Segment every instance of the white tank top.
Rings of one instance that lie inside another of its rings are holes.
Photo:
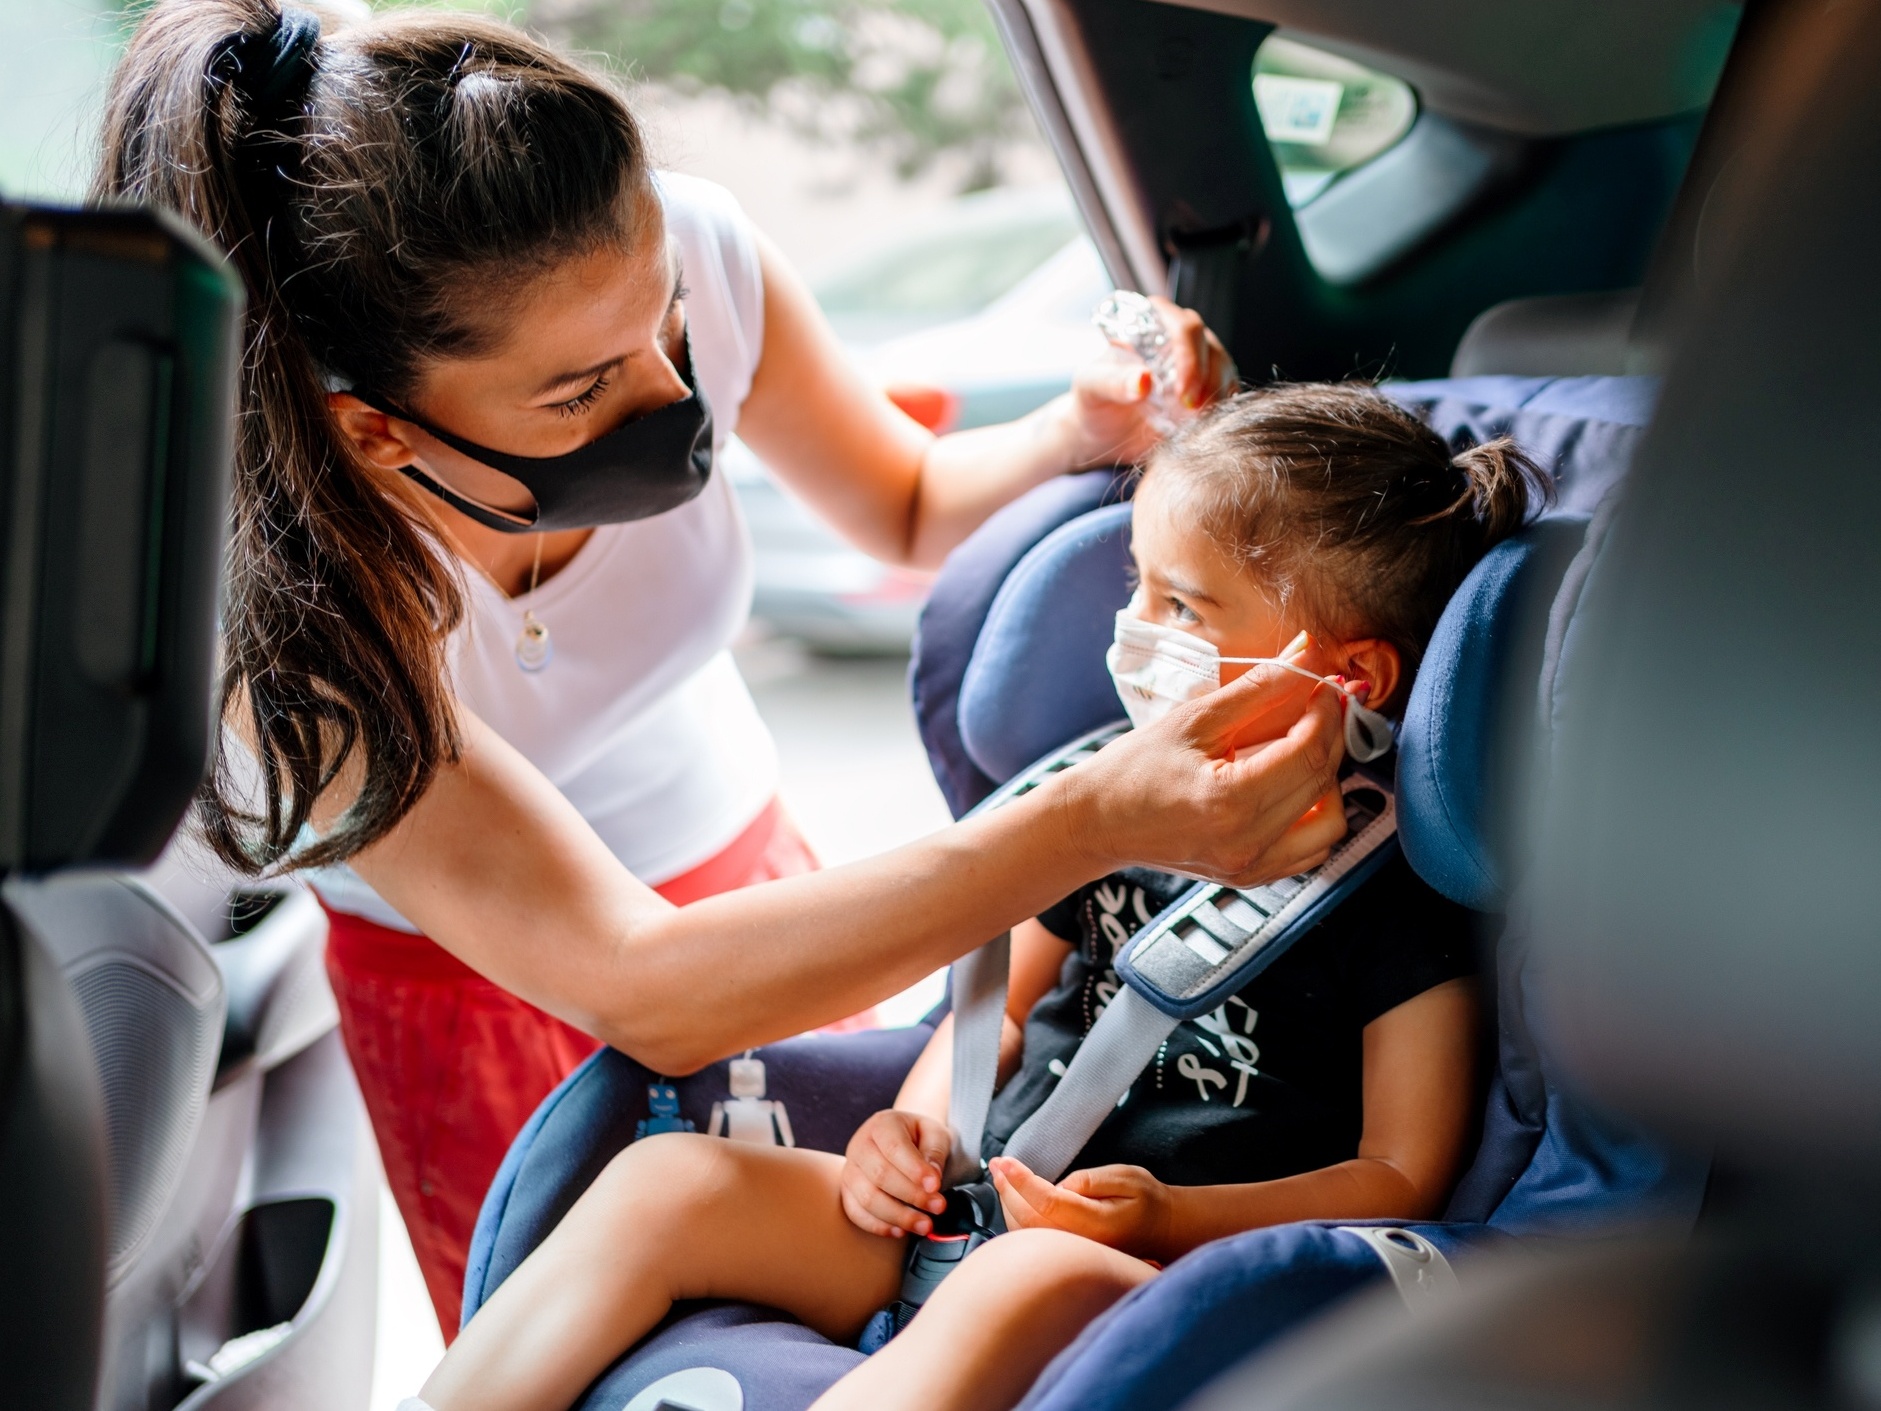
[[[678,876],[717,854],[754,821],[777,791],[775,748],[727,649],[746,621],[752,594],[752,548],[738,503],[722,471],[689,504],[654,518],[598,528],[569,565],[534,592],[507,599],[483,574],[467,568],[466,622],[448,644],[456,698],[519,750],[557,786],[628,869],[650,885]],[[663,173],[658,182],[669,230],[681,250],[694,373],[712,408],[715,449],[731,436],[761,355],[764,289],[749,221],[729,193],[714,183]],[[347,866],[313,870],[308,878],[331,906],[398,929],[416,930]],[[528,609],[550,632],[554,658],[539,673],[524,673],[513,654]]]

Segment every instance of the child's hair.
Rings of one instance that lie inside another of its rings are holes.
[[[223,700],[242,715],[261,765],[260,806],[246,801],[222,749],[202,797],[204,830],[220,855],[243,870],[260,870],[290,855],[316,798],[355,754],[361,786],[343,819],[295,858],[305,864],[341,860],[382,836],[413,806],[459,741],[445,670],[444,639],[463,614],[458,570],[428,525],[358,463],[327,410],[328,387],[349,385],[404,401],[430,359],[476,355],[499,340],[531,277],[570,255],[637,243],[657,211],[642,134],[626,105],[605,83],[514,28],[477,16],[412,10],[323,31],[314,13],[266,0],[158,0],[143,16],[110,86],[95,196],[153,202],[180,214],[227,252],[248,290],[223,636]]]
[[[1167,484],[1197,523],[1250,568],[1274,596],[1314,632],[1337,639],[1377,637],[1393,644],[1413,671],[1450,596],[1487,549],[1520,528],[1534,510],[1552,501],[1553,483],[1506,436],[1453,454],[1449,445],[1419,417],[1362,383],[1280,385],[1239,394],[1180,428],[1148,461],[1145,474]]]

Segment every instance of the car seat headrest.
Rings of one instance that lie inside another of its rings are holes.
[[[1631,334],[1641,299],[1638,288],[1602,292],[1520,298],[1494,305],[1474,318],[1454,352],[1449,375],[1457,379],[1488,375],[1547,376],[1625,375],[1642,371],[1643,354],[1631,348]]]
[[[1881,183],[1850,177],[1881,165],[1881,11],[1858,5],[1825,19],[1786,72],[1812,75],[1806,89],[1782,80],[1780,120],[1759,124],[1715,225],[1717,262],[1678,328],[1658,418],[1592,564],[1559,652],[1551,788],[1538,800],[1534,961],[1546,976],[1538,1016],[1572,1083],[1595,1100],[1755,1166],[1829,1176],[1845,1187],[1881,1174],[1881,947],[1875,936],[1881,909],[1881,733],[1873,726],[1881,679],[1875,622],[1881,607],[1881,431],[1880,264],[1873,256]]]
[[[1025,554],[1000,587],[975,644],[962,681],[958,709],[961,737],[969,758],[992,779],[1001,783],[1052,749],[1081,734],[1122,717],[1123,712],[1103,658],[1113,636],[1114,613],[1129,601],[1130,504],[1115,504],[1089,512],[1054,529]]]
[[[1458,903],[1484,912],[1503,909],[1510,877],[1506,817],[1522,739],[1532,738],[1537,713],[1535,688],[1550,603],[1587,530],[1586,517],[1565,515],[1544,519],[1492,549],[1467,576],[1442,614],[1417,673],[1400,730],[1397,778],[1400,837],[1408,861],[1428,883]]]

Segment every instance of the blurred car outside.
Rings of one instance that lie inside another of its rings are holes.
[[[1105,342],[1089,320],[1111,284],[1062,187],[1000,189],[961,197],[868,249],[813,285],[820,304],[861,370],[910,416],[938,432],[1006,421],[1024,415],[1069,388],[1076,366],[1102,351]],[[773,478],[754,454],[734,438],[720,461],[741,499],[756,549],[755,616],[776,631],[830,654],[899,654],[907,651],[932,575],[882,564],[849,545]]]

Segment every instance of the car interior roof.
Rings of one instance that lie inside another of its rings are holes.
[[[1164,4],[1268,22],[1303,40],[1412,83],[1429,110],[1525,136],[1548,137],[1661,119],[1704,108],[1735,30],[1742,7],[1720,0],[1419,0],[1156,0]]]

